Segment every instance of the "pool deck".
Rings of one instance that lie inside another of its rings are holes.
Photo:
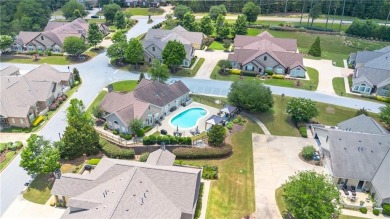
[[[173,135],[173,132],[176,131],[177,127],[172,125],[170,121],[173,117],[186,110],[192,108],[204,108],[207,112],[207,114],[199,119],[197,124],[200,132],[206,131],[205,130],[205,121],[212,115],[216,115],[219,111],[219,109],[215,108],[196,102],[192,102],[192,103],[185,107],[180,106],[177,110],[168,115],[163,119],[161,123],[162,123],[161,126],[155,126],[152,130],[145,134],[148,135],[155,133],[154,132],[162,130],[160,129],[165,129],[168,133],[169,135]],[[195,130],[196,126],[195,127],[186,129],[179,129],[183,134],[183,136],[190,137],[193,135],[190,132],[190,130]]]

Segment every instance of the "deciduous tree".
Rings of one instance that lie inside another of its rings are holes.
[[[320,57],[321,55],[321,50],[320,39],[321,38],[317,37],[314,42],[311,46],[308,52],[311,55],[316,57]]]
[[[221,68],[224,74],[226,73],[226,69],[228,69],[232,67],[232,65],[230,61],[228,60],[220,60],[219,62],[218,60],[217,66]]]
[[[119,31],[121,30],[117,31],[116,31],[111,38],[112,42],[115,43],[122,42],[126,42],[126,36],[123,31]]]
[[[78,17],[80,16],[81,17],[85,16],[87,14],[82,4],[76,0],[71,0],[66,3],[65,3],[61,9],[65,18],[68,20],[73,20]],[[78,15],[77,12],[75,13],[76,10],[78,10]]]
[[[184,16],[182,20],[182,26],[189,31],[193,31],[192,32],[198,31],[197,28],[197,26],[195,21],[195,17],[192,13],[188,12],[187,12]]]
[[[79,56],[81,54],[86,50],[86,46],[83,39],[80,38],[76,36],[70,36],[65,38],[63,48],[65,52],[71,55],[75,55]]]
[[[229,36],[230,32],[230,26],[226,20],[225,22],[225,17],[223,15],[219,15],[216,22],[216,29],[217,37],[220,39],[225,39]]]
[[[121,10],[120,10],[116,12],[115,17],[115,26],[119,29],[125,29],[126,27],[126,20],[124,14]]]
[[[153,59],[153,61],[151,67],[149,71],[152,80],[161,82],[162,83],[163,83],[169,79],[169,70],[167,66],[159,61],[158,59]]]
[[[217,18],[220,14],[224,16],[228,13],[227,12],[225,5],[222,4],[220,5],[211,6],[209,10],[209,15],[211,19],[216,20]]]
[[[125,56],[128,62],[129,62],[136,65],[137,68],[138,66],[138,64],[142,62],[144,58],[143,48],[141,43],[139,39],[135,38],[133,38],[129,41],[127,49],[125,53]]]
[[[236,106],[248,111],[255,112],[265,112],[269,110],[269,109],[273,107],[273,100],[272,93],[269,87],[266,87],[258,81],[252,80],[245,81],[247,80],[243,80],[241,81],[236,81],[231,85],[230,90],[228,94],[228,98],[229,102]]]
[[[136,118],[134,118],[134,119],[130,121],[129,126],[130,129],[133,134],[135,134],[139,132],[143,127],[144,124],[143,123],[142,119]]]
[[[105,17],[106,20],[112,22],[114,22],[116,13],[121,10],[120,6],[118,4],[112,3],[114,4],[108,4],[103,6],[103,13]]]
[[[320,17],[322,13],[322,5],[320,1],[316,1],[313,6],[310,10],[309,16],[311,19],[311,27],[313,24],[314,20]]]
[[[388,104],[385,105],[387,106],[380,107],[380,115],[379,113],[380,120],[389,126],[390,126],[390,105]]]
[[[317,103],[312,100],[307,98],[292,98],[287,104],[286,111],[287,113],[292,119],[293,120],[297,122],[304,121],[308,121],[313,118],[319,115],[319,112],[316,104]]]
[[[206,35],[208,36],[212,34],[213,34],[214,30],[214,28],[211,18],[209,16],[205,16],[201,18],[200,26],[201,32],[202,32]]]
[[[89,27],[87,37],[89,43],[93,45],[95,48],[98,43],[102,42],[103,38],[103,34],[102,33],[99,29],[98,25],[96,23],[92,23],[88,25],[90,26]]]
[[[186,56],[186,52],[184,46],[181,42],[175,40],[173,41],[169,41],[166,45],[163,51],[162,56],[164,63],[165,64],[169,67],[173,69],[174,72],[176,68],[176,67],[182,64]]]
[[[250,23],[252,23],[256,21],[258,16],[260,13],[260,6],[256,5],[256,4],[250,1],[245,4],[242,10],[242,13],[247,16],[247,21]]]
[[[181,20],[187,12],[191,12],[191,10],[188,6],[182,5],[177,5],[174,10],[174,16]]]
[[[13,40],[11,36],[5,35],[0,35],[0,48],[1,52],[3,52],[7,49],[10,48],[13,43]]]
[[[247,34],[247,30],[248,24],[247,19],[245,15],[239,15],[234,25],[234,34],[237,35],[245,35]]]
[[[229,51],[229,49],[231,45],[231,40],[229,39],[225,39],[223,42],[223,46],[225,49],[225,51]]]
[[[331,177],[320,173],[316,173],[313,169],[309,171],[302,171],[293,176],[290,176],[287,182],[282,185],[284,192],[283,198],[288,212],[295,218],[312,218],[325,219],[332,218],[340,214],[340,209],[341,203],[340,198],[340,194],[333,182]]]
[[[25,169],[28,173],[30,175],[42,173],[51,173],[60,167],[59,159],[60,161],[60,155],[58,149],[52,146],[48,140],[46,140],[41,136],[35,135],[37,134],[32,134],[27,141],[27,145],[21,153],[21,157],[20,166]]]
[[[128,49],[128,45],[126,41],[119,41],[121,42],[116,42],[109,46],[107,50],[107,56],[112,59],[113,62],[124,62],[126,59],[126,52]],[[118,40],[120,40],[119,38]]]
[[[212,146],[214,146],[219,147],[217,146],[222,146],[225,140],[226,136],[226,130],[224,126],[220,125],[213,125],[210,129],[208,133],[207,132],[208,138],[208,143]]]

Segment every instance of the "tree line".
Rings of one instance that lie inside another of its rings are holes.
[[[383,25],[379,25],[375,23],[370,20],[363,21],[357,20],[355,20],[347,30],[346,32],[349,36],[350,35],[366,38],[370,38],[379,39],[387,41],[390,41],[390,27],[388,27]]]
[[[226,7],[227,11],[233,13],[240,13],[243,5],[247,2],[254,2],[261,7],[261,14],[288,13],[309,13],[312,4],[319,4],[323,14],[328,14],[328,10],[331,15],[341,15],[344,9],[344,15],[347,16],[357,17],[363,19],[380,19],[385,20],[387,17],[390,10],[390,0],[345,0],[345,8],[343,6],[344,0],[257,0],[253,1],[249,0],[235,0],[220,2],[222,1],[197,1],[193,0],[191,1],[175,1],[178,3],[188,6],[195,12],[208,12],[212,6],[222,4]]]

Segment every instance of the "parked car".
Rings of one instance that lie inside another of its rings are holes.
[[[99,16],[93,15],[92,14],[91,18],[96,18],[94,19],[99,18]]]

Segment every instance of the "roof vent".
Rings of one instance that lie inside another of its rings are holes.
[[[371,153],[373,153],[373,150],[371,150]]]
[[[141,179],[139,182],[140,183],[142,183]]]
[[[361,140],[359,140],[357,141],[361,143]]]
[[[137,196],[135,195],[137,194],[133,194],[133,197]]]
[[[344,147],[344,151],[345,150],[348,148]]]

